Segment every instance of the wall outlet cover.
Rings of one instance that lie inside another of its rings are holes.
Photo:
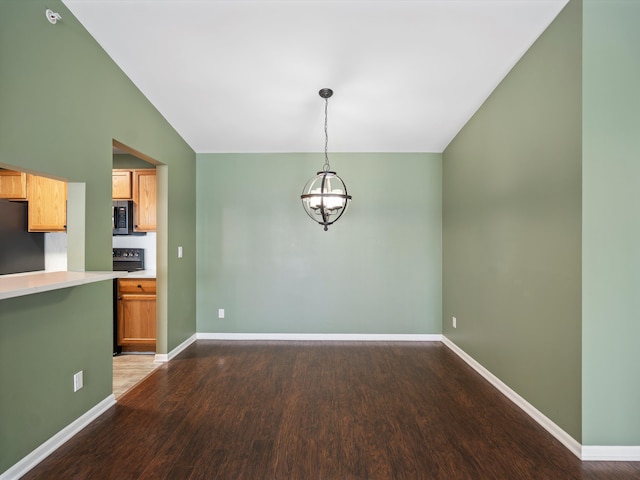
[[[83,388],[83,371],[80,371],[75,374],[73,378],[74,382],[74,392],[76,392],[82,388]]]

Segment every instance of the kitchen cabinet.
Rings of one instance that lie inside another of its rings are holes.
[[[66,182],[16,171],[0,169],[0,198],[5,198],[11,200],[28,200],[28,232],[57,232],[66,230],[66,212],[67,186]]]
[[[132,179],[132,170],[126,170],[114,169],[112,172],[112,198],[115,200],[130,200],[133,198]]]
[[[128,200],[132,199],[134,204],[133,213],[134,232],[156,232],[156,169],[112,169],[112,200]]]
[[[28,212],[28,231],[33,232],[57,232],[66,230],[66,212],[67,186],[66,182],[61,181],[35,175],[27,174],[26,184],[27,188]]]
[[[134,212],[134,231],[141,232],[147,232],[156,231],[156,173],[155,169],[137,169],[133,171],[133,190]]]
[[[27,192],[26,175],[25,173],[11,170],[0,169],[0,198],[12,200],[27,200]]]
[[[118,307],[117,320],[117,344],[122,347],[122,351],[155,351],[156,339],[156,279],[130,279],[120,278],[117,283],[117,303]]]

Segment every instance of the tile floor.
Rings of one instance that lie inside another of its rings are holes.
[[[140,382],[161,365],[158,363],[154,363],[155,354],[122,354],[113,357],[113,390],[116,400]]]

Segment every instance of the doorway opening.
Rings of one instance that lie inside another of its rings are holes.
[[[128,271],[125,277],[117,279],[114,283],[114,334],[113,393],[117,398],[141,381],[155,369],[167,356],[166,274],[167,254],[167,166],[155,159],[114,139],[112,171],[114,230],[112,241],[115,269]],[[130,228],[122,232],[122,228],[115,229],[119,206],[125,204],[132,219]],[[135,256],[136,263],[129,262]]]

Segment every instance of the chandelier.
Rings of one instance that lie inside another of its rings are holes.
[[[348,194],[346,186],[340,177],[331,169],[328,156],[328,124],[327,120],[328,100],[334,93],[330,88],[324,88],[319,91],[319,96],[325,100],[325,119],[324,123],[325,143],[324,149],[325,159],[323,170],[319,172],[305,184],[301,198],[303,207],[311,219],[324,226],[324,230],[328,231],[328,226],[336,222],[344,213],[352,196]]]

